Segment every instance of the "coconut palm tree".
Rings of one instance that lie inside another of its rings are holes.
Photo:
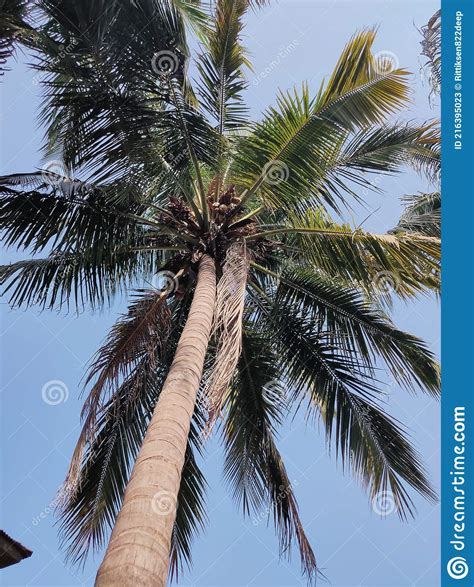
[[[257,123],[250,120],[244,103],[245,71],[251,65],[240,39],[248,0],[218,0],[208,15],[195,2],[143,0],[115,3],[108,0],[43,0],[38,4],[42,15],[28,38],[44,90],[41,120],[47,128],[45,150],[49,160],[43,170],[1,177],[2,226],[6,245],[32,253],[33,257],[2,267],[3,288],[13,306],[101,308],[121,292],[130,293],[129,309],[118,320],[94,358],[87,379],[88,394],[82,411],[83,427],[65,483],[61,530],[71,558],[80,561],[91,548],[101,548],[113,528],[95,585],[161,585],[191,559],[191,538],[205,524],[205,479],[197,463],[208,435],[220,432],[225,452],[224,475],[243,514],[266,511],[273,516],[282,554],[296,541],[304,571],[310,580],[318,573],[315,556],[303,528],[294,492],[277,445],[278,429],[289,413],[305,408],[310,421],[322,421],[329,446],[374,498],[389,491],[402,519],[414,511],[410,488],[431,500],[435,497],[419,458],[399,423],[386,413],[377,375],[381,363],[404,388],[439,394],[438,365],[423,341],[396,328],[388,313],[392,298],[410,299],[439,287],[439,238],[401,227],[393,234],[372,234],[344,222],[344,213],[362,190],[375,189],[374,174],[396,173],[409,164],[430,175],[440,163],[432,124],[399,123],[392,117],[403,110],[409,98],[409,75],[405,69],[391,69],[373,54],[374,30],[363,30],[348,41],[329,79],[313,94],[307,86],[282,94]],[[189,80],[186,32],[192,27],[200,41],[194,81]]]

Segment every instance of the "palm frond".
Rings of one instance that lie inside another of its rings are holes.
[[[440,149],[440,136],[439,129],[434,122],[419,126],[408,123],[399,123],[391,126],[385,125],[373,128],[364,129],[350,136],[334,159],[328,161],[328,170],[334,169],[334,173],[365,188],[375,189],[365,176],[367,172],[382,174],[394,173],[400,171],[404,165],[412,166],[417,172],[425,175],[429,180],[434,180],[439,177],[441,164]],[[347,187],[345,191],[350,192]]]
[[[378,234],[370,233],[344,225],[337,225],[316,209],[297,215],[286,227],[274,228],[267,231],[258,232],[246,240],[281,236],[284,248],[288,248],[288,253],[298,264],[312,267],[330,278],[336,278],[358,287],[362,287],[369,293],[377,296],[389,303],[392,296],[407,298],[433,290],[439,292],[440,256],[440,239],[416,233]]]
[[[83,427],[71,461],[66,484],[74,492],[80,480],[80,469],[85,445],[93,438],[97,417],[102,406],[113,396],[121,378],[126,378],[143,358],[147,357],[151,369],[157,369],[164,352],[171,329],[171,312],[167,302],[169,291],[148,290],[139,293],[129,307],[127,313],[120,318],[112,328],[105,342],[97,352],[86,379],[86,385],[95,382],[85,401],[82,411]]]
[[[338,151],[350,133],[371,125],[383,123],[387,117],[406,103],[408,99],[407,72],[402,69],[385,71],[378,59],[373,56],[371,50],[375,35],[374,31],[364,31],[354,36],[346,47],[328,83],[322,85],[317,96],[311,100],[307,88],[303,87],[302,94],[280,94],[276,108],[269,109],[262,122],[256,125],[252,133],[239,144],[232,172],[236,182],[247,189],[243,197],[247,199],[257,193],[267,206],[293,208],[298,205],[300,194],[310,194],[313,199],[337,209],[337,201],[331,193],[326,191],[322,193],[318,190],[318,182],[324,175],[325,161]]]
[[[176,117],[176,123],[182,132],[183,148],[189,155],[190,160],[192,164],[192,169],[197,185],[197,190],[201,207],[200,212],[207,221],[208,209],[200,162],[212,167],[217,153],[217,136],[204,118],[198,111],[187,105],[180,87],[171,76],[165,76],[165,82],[169,90]]]
[[[329,342],[342,356],[345,352],[351,362],[354,352],[360,357],[365,366],[375,373],[377,358],[382,358],[395,380],[408,389],[418,388],[436,396],[440,390],[439,367],[432,354],[420,339],[396,328],[389,318],[381,309],[370,304],[356,288],[349,289],[335,279],[330,280],[309,269],[289,265],[274,281],[272,290],[276,305],[281,308],[288,308],[313,321],[315,331],[324,333]]]
[[[36,305],[41,308],[58,309],[74,307],[78,312],[87,307],[95,309],[111,302],[117,294],[126,292],[130,288],[142,285],[145,280],[151,281],[163,265],[167,254],[154,250],[132,251],[126,248],[112,253],[109,249],[94,248],[77,253],[68,253],[54,252],[48,257],[23,260],[7,265],[0,266],[0,286],[2,286],[2,295],[6,295],[11,306],[16,307]]]
[[[64,492],[60,510],[61,521],[60,530],[63,544],[67,546],[67,557],[74,562],[83,562],[90,551],[102,548],[118,513],[135,458],[142,443],[147,427],[167,373],[180,330],[179,315],[175,315],[176,320],[164,360],[157,366],[152,364],[150,355],[143,356],[116,390],[114,395],[100,413],[95,426],[95,434],[86,448],[80,469],[80,481],[75,492]],[[170,562],[171,573],[176,576],[184,564],[191,565],[191,542],[194,536],[204,525],[206,518],[204,503],[206,483],[194,456],[202,451],[202,436],[199,432],[203,426],[203,419],[198,406],[193,418],[178,499],[177,515],[171,543]]]
[[[56,248],[68,251],[72,248],[77,251],[90,248],[94,245],[105,247],[126,243],[131,232],[138,230],[139,224],[133,214],[140,214],[144,210],[142,193],[132,184],[119,182],[101,186],[62,176],[46,170],[28,174],[17,174],[0,177],[0,196],[1,202],[0,219],[5,246],[24,250],[30,249],[34,254],[48,248]]]
[[[201,84],[199,88],[203,106],[216,123],[220,136],[229,131],[241,129],[246,123],[246,116],[247,110],[242,101],[242,93],[247,85],[242,76],[242,67],[250,66],[240,41],[243,25],[242,18],[248,7],[248,0],[217,0],[212,28],[209,32],[205,47],[205,52],[201,54],[198,62]]]
[[[157,175],[156,154],[160,149],[162,135],[181,134],[172,114],[168,113],[169,93],[162,83],[162,71],[171,71],[188,98],[192,97],[186,75],[189,52],[186,39],[186,20],[206,19],[195,2],[137,0],[133,3],[93,2],[89,0],[79,8],[72,0],[43,0],[39,3],[45,23],[39,28],[35,66],[44,75],[38,79],[44,91],[42,121],[47,129],[46,154],[62,153],[67,166],[85,169],[98,180],[109,180],[134,174],[139,182]],[[181,169],[187,165],[186,156],[179,152],[164,151],[168,157],[178,161]]]
[[[0,76],[6,71],[6,63],[15,54],[15,44],[20,40],[25,29],[30,29],[25,21],[29,8],[29,3],[25,0],[2,0],[0,7]]]
[[[292,486],[275,441],[276,430],[286,412],[283,389],[278,383],[279,374],[278,360],[266,338],[246,328],[243,338],[243,348],[235,379],[230,386],[224,426],[225,458],[225,478],[233,488],[233,496],[248,516],[252,510],[256,518],[272,516],[278,533],[281,555],[289,556],[292,542],[296,539],[299,549],[302,567],[311,582],[318,573],[315,557],[303,528]]]
[[[376,34],[375,29],[368,29],[355,34],[345,47],[327,84],[322,85],[315,103],[315,110],[325,117],[337,122],[344,128],[352,130],[374,124],[379,124],[385,121],[386,117],[399,109],[406,104],[409,98],[409,88],[405,77],[410,74],[403,68],[394,69],[387,64],[383,56],[373,55],[372,50]]]
[[[431,193],[420,193],[416,195],[404,197],[406,207],[396,227],[390,232],[396,233],[401,232],[416,233],[438,238],[441,238],[441,196],[440,192],[435,192]]]
[[[284,378],[293,394],[292,400],[299,406],[307,397],[309,413],[320,416],[325,426],[328,444],[334,447],[344,466],[351,467],[354,476],[367,488],[372,499],[382,492],[391,492],[399,514],[403,518],[413,513],[413,502],[407,491],[406,484],[428,499],[434,499],[435,495],[416,452],[411,446],[398,422],[386,415],[377,402],[380,394],[371,375],[357,354],[353,353],[351,360],[329,341],[325,334],[315,330],[313,320],[303,316],[288,306],[282,306],[275,303],[261,302],[263,320],[261,327],[272,331],[279,363]],[[283,314],[286,320],[279,319]]]
[[[429,73],[429,79],[431,87],[433,93],[439,95],[441,91],[441,10],[438,10],[430,19],[426,25],[421,30],[423,38],[421,42],[422,50],[422,55],[427,58],[425,66]]]
[[[3,236],[7,246],[14,246],[19,249],[30,249],[35,253],[47,247],[74,249],[86,248],[106,242],[110,237],[110,231],[123,231],[114,235],[116,243],[123,247],[127,241],[127,235],[143,234],[143,227],[154,231],[157,237],[173,235],[177,240],[189,241],[189,236],[164,225],[155,218],[162,194],[156,192],[161,185],[161,177],[147,190],[143,190],[132,181],[119,181],[103,184],[95,184],[46,170],[36,172],[16,174],[0,177],[1,229],[7,233]],[[169,183],[166,200],[174,194]],[[109,233],[103,229],[104,224],[110,227]],[[175,176],[170,182],[180,181]]]
[[[424,127],[425,131],[418,141],[418,148],[411,151],[408,155],[408,163],[420,174],[428,179],[432,183],[439,184],[441,175],[441,136],[439,120],[434,120]]]
[[[200,0],[172,0],[176,10],[180,14],[186,25],[193,29],[193,30],[199,38],[203,36],[208,32],[209,26],[209,17],[206,9],[208,5]]]
[[[152,219],[148,203],[144,203],[144,196],[135,186],[121,182],[100,186],[61,176],[48,170],[29,174],[17,174],[0,178],[0,223],[3,241],[6,246],[30,252],[34,257],[1,267],[1,280],[10,296],[12,305],[35,304],[52,307],[75,303],[78,309],[88,305],[95,307],[111,300],[113,296],[127,286],[140,285],[160,268],[169,254],[158,249],[179,248],[180,237],[169,228]],[[44,250],[49,251],[46,258],[35,257]],[[146,246],[153,242],[154,248]]]
[[[145,434],[147,425],[164,379],[163,370],[152,370],[146,356],[134,370],[121,384],[110,401],[104,407],[95,423],[95,435],[86,446],[80,465],[79,480],[73,492],[69,487],[63,491],[63,500],[60,510],[61,523],[60,530],[63,545],[67,546],[67,557],[74,562],[84,560],[90,549],[97,550],[103,546],[108,531],[113,525],[121,504],[132,466]],[[134,397],[134,402],[130,401],[130,397]]]

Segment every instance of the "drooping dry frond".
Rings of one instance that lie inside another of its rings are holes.
[[[422,50],[422,55],[427,58],[426,67],[429,73],[429,81],[432,89],[432,93],[439,95],[441,90],[441,10],[438,10],[430,19],[426,25],[421,30],[423,38],[421,42]]]
[[[209,402],[210,408],[210,426],[214,422],[220,411],[225,397],[225,393],[235,371],[242,348],[242,328],[246,287],[250,263],[250,256],[245,244],[236,243],[228,249],[223,269],[223,274],[217,286],[216,308],[213,329],[213,333],[218,339],[214,365],[205,386],[204,393]]]
[[[67,545],[67,559],[74,563],[82,563],[92,550],[97,551],[103,548],[121,505],[132,467],[138,452],[170,366],[189,306],[186,302],[173,313],[173,327],[168,340],[165,356],[161,359],[158,368],[152,368],[154,357],[146,356],[134,367],[129,376],[124,379],[112,398],[100,413],[97,423],[97,431],[92,442],[86,446],[81,467],[81,484],[74,496],[69,493],[61,495],[60,512],[60,540]],[[198,404],[192,420],[187,451],[178,498],[177,514],[171,542],[170,561],[170,575],[175,577],[183,567],[192,564],[191,545],[193,538],[203,527],[206,520],[205,503],[206,482],[195,457],[203,452],[203,436],[199,434],[204,422],[204,416]]]
[[[408,195],[403,198],[406,207],[396,227],[391,231],[395,233],[402,231],[421,234],[427,236],[441,238],[441,195],[439,191],[431,193],[422,193],[415,195]]]
[[[131,304],[127,313],[114,325],[103,346],[99,349],[86,380],[86,385],[97,378],[84,404],[81,415],[83,419],[83,427],[73,455],[65,483],[66,490],[71,493],[75,492],[80,481],[80,472],[85,444],[92,441],[95,435],[97,418],[104,404],[112,398],[119,385],[120,379],[129,375],[132,369],[144,356],[148,356],[151,367],[156,366],[169,334],[170,320],[170,312],[166,299],[169,291],[148,290]],[[127,398],[133,402],[133,398]]]

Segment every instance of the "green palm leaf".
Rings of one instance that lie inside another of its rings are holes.
[[[166,106],[169,102],[169,92],[161,82],[161,64],[165,62],[187,95],[191,97],[185,75],[188,53],[185,31],[185,19],[200,22],[206,19],[194,2],[155,2],[151,0],[139,0],[133,3],[82,2],[81,6],[70,0],[53,1],[45,0],[39,3],[46,22],[38,31],[36,68],[44,74],[39,80],[44,90],[43,122],[47,129],[46,153],[51,156],[61,152],[67,165],[76,168],[83,168],[100,180],[123,177],[134,172],[140,177],[157,175],[154,155],[161,146],[160,140],[163,133],[168,142],[171,134],[177,134],[175,114],[167,112]],[[182,168],[187,163],[181,151],[172,152],[165,150],[166,155],[174,160],[181,154],[178,160]]]
[[[216,3],[213,27],[208,33],[204,53],[200,55],[198,66],[201,79],[200,91],[202,103],[215,122],[220,136],[228,131],[241,129],[247,122],[247,108],[243,105],[242,92],[248,86],[242,76],[242,69],[250,65],[240,41],[243,26],[242,18],[248,7],[248,0],[220,0]]]
[[[350,359],[331,343],[325,335],[315,330],[313,321],[286,306],[280,306],[275,302],[262,309],[262,327],[273,333],[282,374],[293,394],[293,400],[298,406],[307,398],[310,412],[320,415],[325,426],[328,443],[333,443],[344,465],[350,466],[354,475],[369,491],[372,499],[382,492],[391,491],[401,518],[413,513],[413,503],[406,489],[407,484],[429,499],[434,499],[435,495],[428,481],[418,456],[410,445],[398,423],[386,415],[376,400],[379,393],[371,375],[355,352]],[[283,314],[286,320],[279,319]]]
[[[322,176],[325,160],[339,150],[349,133],[368,126],[383,123],[387,117],[405,104],[408,98],[407,72],[402,69],[381,73],[382,65],[372,55],[371,50],[375,35],[374,31],[365,31],[355,36],[346,47],[329,82],[321,87],[317,96],[311,100],[307,88],[303,87],[302,93],[280,95],[276,108],[269,109],[262,122],[256,125],[250,136],[244,139],[239,146],[233,168],[233,176],[236,182],[247,188],[244,198],[248,198],[257,192],[263,201],[272,206],[292,208],[298,205],[297,195],[311,193],[316,200],[324,201],[337,210],[337,204],[330,192],[321,194],[312,184]],[[274,174],[281,176],[279,181],[275,181]]]
[[[287,410],[282,388],[277,383],[279,376],[278,362],[268,339],[247,328],[243,336],[243,349],[235,378],[230,387],[226,410],[224,430],[225,452],[225,477],[233,488],[233,496],[248,516],[252,510],[255,516],[265,516],[272,512],[280,543],[280,553],[289,555],[292,542],[297,541],[303,570],[311,582],[317,574],[316,560],[301,523],[291,481],[288,476],[281,456],[276,446],[276,429],[280,424]]]
[[[308,269],[289,266],[275,281],[275,302],[278,306],[300,312],[309,320],[312,320],[316,331],[325,333],[331,345],[338,348],[341,354],[347,352],[349,360],[355,352],[364,359],[364,363],[374,374],[376,366],[374,360],[376,356],[383,359],[395,380],[407,388],[417,387],[437,396],[440,390],[439,368],[432,354],[423,342],[412,335],[398,330],[383,311],[379,308],[375,308],[367,302],[358,290],[346,288],[336,280],[329,280]]]
[[[0,4],[0,76],[4,73],[7,61],[14,55],[16,42],[26,33],[30,27],[25,21],[29,8],[27,0],[2,0]]]
[[[304,215],[300,214],[284,227],[268,229],[251,236],[248,240],[258,240],[264,237],[282,237],[283,246],[298,264],[305,266],[309,265],[329,277],[345,281],[350,285],[363,288],[370,294],[377,295],[388,303],[394,295],[406,298],[432,290],[439,291],[439,279],[440,243],[439,239],[416,233],[404,232],[393,234],[375,234],[334,223],[318,210],[308,210]]]
[[[390,231],[394,233],[403,232],[416,233],[437,238],[441,238],[441,196],[440,192],[434,192],[432,193],[423,193],[412,196],[405,196],[404,201],[406,207],[396,227]]]
[[[13,305],[36,304],[53,307],[74,302],[78,308],[88,305],[95,307],[111,300],[113,296],[127,286],[143,285],[143,279],[150,279],[168,257],[166,250],[178,247],[180,240],[172,230],[145,216],[149,205],[143,203],[143,195],[135,186],[121,182],[99,186],[60,176],[48,171],[0,177],[0,223],[3,243],[21,250],[27,250],[35,255],[48,249],[49,257],[27,259],[1,267],[1,282]],[[155,243],[155,248],[147,247],[151,243]]]
[[[329,162],[329,169],[333,168],[343,177],[356,182],[363,187],[370,187],[370,182],[353,173],[356,171],[362,173],[393,173],[401,170],[403,165],[410,165],[430,179],[437,177],[440,172],[440,140],[439,129],[435,124],[431,123],[421,126],[400,123],[392,126],[385,125],[360,131],[349,137],[334,160]]]
[[[125,293],[128,289],[142,285],[147,278],[151,281],[154,275],[163,265],[165,258],[154,251],[132,252],[127,250],[113,254],[98,247],[90,250],[72,254],[54,253],[46,258],[37,258],[19,261],[8,265],[0,266],[0,283],[4,295],[8,295],[9,304],[14,307],[37,305],[43,308],[60,309],[65,306],[69,309],[73,305],[78,311],[88,307],[94,309],[111,302],[118,293]]]
[[[28,174],[19,174],[0,177],[0,195],[1,201],[0,218],[4,241],[7,246],[25,250],[30,249],[34,254],[50,247],[68,250],[71,246],[77,250],[90,248],[94,245],[110,246],[113,242],[120,243],[126,242],[128,233],[139,229],[139,224],[133,214],[144,211],[141,194],[132,183],[118,182],[103,186],[83,182],[47,171]],[[144,225],[147,218],[143,218]]]

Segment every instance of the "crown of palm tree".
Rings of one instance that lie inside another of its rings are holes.
[[[42,73],[43,103],[41,119],[46,128],[45,154],[57,163],[31,173],[0,178],[2,228],[6,245],[32,253],[34,257],[2,267],[1,276],[12,305],[102,307],[120,291],[133,292],[127,314],[120,318],[97,353],[86,381],[90,389],[83,411],[84,426],[69,472],[61,528],[72,558],[81,559],[91,547],[101,547],[119,509],[131,469],[168,370],[192,299],[198,262],[204,253],[215,258],[219,278],[213,338],[191,431],[179,495],[171,557],[173,571],[191,558],[190,539],[205,522],[205,479],[195,459],[218,415],[225,453],[225,478],[244,513],[268,509],[273,516],[283,554],[296,540],[304,569],[311,578],[316,570],[315,558],[302,526],[294,493],[277,446],[278,429],[290,411],[304,406],[311,418],[323,421],[329,446],[374,498],[380,491],[391,491],[402,518],[413,510],[409,487],[430,499],[435,497],[416,452],[409,444],[401,424],[386,414],[376,372],[380,360],[404,388],[439,394],[439,374],[436,359],[421,340],[396,328],[387,314],[392,297],[408,298],[439,289],[439,235],[412,220],[410,209],[391,234],[373,234],[340,222],[345,210],[365,189],[375,190],[373,175],[395,173],[408,164],[429,177],[440,170],[437,126],[393,121],[409,100],[409,73],[403,68],[392,69],[372,54],[375,30],[360,31],[348,42],[331,75],[313,95],[307,86],[280,95],[258,123],[250,121],[244,100],[245,70],[251,64],[240,41],[247,0],[218,0],[209,14],[190,1],[40,0],[41,17],[35,27],[25,24],[15,38],[34,50],[34,66]],[[195,83],[187,76],[190,52],[185,38],[190,24],[200,40]],[[388,292],[386,275],[397,285]],[[168,280],[164,288],[155,285],[162,279]]]

